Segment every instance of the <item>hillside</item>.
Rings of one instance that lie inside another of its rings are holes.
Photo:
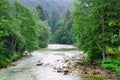
[[[44,10],[45,14],[49,14],[49,15],[54,12],[58,13],[60,15],[64,15],[65,14],[67,10],[71,10],[72,6],[72,4],[71,0],[26,0],[28,1],[24,0],[19,0],[21,3],[29,7],[30,8],[36,8],[36,6],[38,6],[40,4]],[[15,0],[10,0],[10,2],[13,2]]]

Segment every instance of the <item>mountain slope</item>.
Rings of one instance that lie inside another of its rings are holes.
[[[67,10],[71,10],[72,8],[72,1],[70,0],[19,0],[21,3],[31,8],[36,8],[37,5],[38,7],[39,3],[42,7],[45,13],[50,15],[51,13],[55,12],[59,14],[60,15],[65,15],[65,14]],[[10,0],[12,2],[15,0]]]

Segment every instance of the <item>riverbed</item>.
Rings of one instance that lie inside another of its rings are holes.
[[[79,55],[83,53],[79,51],[73,46],[71,45],[63,45],[55,44],[51,44],[45,49],[41,49],[33,52],[32,55],[33,56],[28,56],[24,57],[17,61],[11,64],[12,65],[7,68],[3,69],[0,70],[0,80],[82,80],[79,76],[78,74],[73,74],[75,73],[70,72],[68,67],[70,66],[68,62],[74,57],[81,56]]]

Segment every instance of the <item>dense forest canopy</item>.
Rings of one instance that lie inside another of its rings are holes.
[[[38,18],[37,9],[36,11],[32,11],[18,2],[14,2],[13,4],[8,4],[10,3],[6,0],[1,0],[0,3],[0,46],[0,67],[5,67],[11,62],[19,58],[24,55],[25,50],[26,51],[30,53],[35,50],[36,50],[40,47],[46,47],[48,43],[48,41],[50,34],[50,29],[47,24],[46,21],[42,21],[42,20]]]
[[[67,1],[70,3],[64,7],[66,8],[64,10],[61,3],[61,5],[57,5],[59,4],[59,1],[49,1],[45,2],[41,0],[44,4],[44,6],[48,4],[56,3],[56,4],[58,8],[56,9],[51,6],[52,12],[50,12],[49,13],[49,8],[44,7],[46,8],[44,9],[43,5],[39,4],[37,6],[37,2],[34,7],[34,8],[31,9],[25,6],[25,5],[29,6],[27,4],[23,5],[25,1],[24,0],[19,2],[14,1],[10,0],[2,0],[0,3],[0,10],[1,8],[0,17],[0,46],[1,44],[0,49],[1,52],[0,57],[0,67],[5,67],[11,63],[13,61],[23,56],[26,52],[30,53],[39,48],[42,48],[47,47],[47,46],[49,42],[54,43],[67,44],[71,44],[73,43],[72,38],[71,29],[72,25],[72,21],[70,18],[71,11],[69,10],[72,5],[70,4],[71,2]],[[64,13],[60,14],[60,13],[62,9]],[[63,2],[64,2],[66,3],[67,2],[63,0]],[[28,3],[30,2],[32,1],[28,1]],[[32,2],[31,4],[33,4]],[[48,10],[46,10],[47,8]],[[69,8],[68,6],[69,5]],[[61,9],[58,9],[59,8]]]
[[[41,5],[42,9],[43,8],[45,16],[46,15],[50,15],[48,16],[52,15],[53,11],[54,12],[58,14],[62,17],[63,15],[64,17],[67,11],[68,10],[72,10],[73,4],[72,5],[72,0],[26,0],[28,1],[24,0],[18,0],[19,2],[29,7],[30,8],[34,9],[39,5]],[[14,0],[8,0],[11,2],[16,1]]]
[[[73,20],[74,22],[73,27],[73,31],[74,37],[76,40],[79,47],[80,48],[84,50],[84,51],[89,53],[90,54],[94,52],[95,51],[97,51],[96,55],[102,53],[103,59],[105,59],[105,53],[107,52],[108,48],[112,49],[116,48],[117,50],[120,44],[117,42],[119,42],[120,20],[120,15],[119,9],[120,11],[119,4],[120,4],[118,0],[118,2],[113,0],[106,1],[102,0],[101,1],[97,0],[98,1],[92,0],[77,0],[75,3],[75,8],[73,12]],[[93,58],[97,58],[96,56]],[[113,5],[115,6],[112,6]]]
[[[73,43],[71,31],[72,23],[72,19],[70,19],[71,12],[73,7],[72,1],[70,0],[27,0],[29,1],[21,0],[17,0],[21,3],[29,7],[29,8],[36,9],[38,9],[36,10],[40,13],[39,14],[43,15],[42,18],[42,19],[47,20],[48,24],[51,28],[52,34],[51,38],[50,43],[54,43],[67,44],[71,44]],[[10,2],[14,2],[16,0],[9,0]],[[41,14],[41,12],[43,13],[45,14]],[[40,18],[40,15],[39,16]]]
[[[74,1],[74,8],[72,16],[73,20],[73,25],[72,29],[73,33],[73,36],[76,41],[76,43],[79,49],[83,50],[88,56],[88,60],[92,63],[96,62],[98,61],[100,65],[100,62],[103,58],[103,60],[107,59],[107,57],[111,55],[113,58],[113,55],[115,59],[112,60],[110,59],[104,62],[102,66],[105,68],[109,68],[116,71],[116,72],[120,73],[120,69],[118,65],[120,65],[119,61],[120,53],[120,1],[118,0],[78,0]]]

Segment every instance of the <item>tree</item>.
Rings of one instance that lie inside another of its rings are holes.
[[[40,7],[40,5],[36,8],[38,9],[34,12],[34,16],[36,21],[36,25],[39,29],[39,46],[40,48],[44,48],[47,47],[50,39],[51,33],[51,29],[48,25],[48,23],[45,19],[45,17],[42,7]],[[41,18],[40,19],[40,17],[41,17]]]
[[[49,33],[50,30],[46,22],[40,20],[33,15],[35,14],[32,14],[31,10],[24,6],[18,2],[13,2],[15,3],[10,5],[7,0],[3,0],[1,1],[0,2],[0,34],[0,67],[5,67],[11,63],[12,62],[24,55],[24,52],[27,51],[30,53],[35,50],[39,48],[39,45],[46,46],[47,46],[48,43]]]
[[[102,1],[96,0],[78,0],[76,1],[75,2],[75,8],[73,12],[73,30],[74,37],[77,43],[79,48],[80,48],[87,53],[91,61],[92,62],[97,59],[101,58],[105,59],[105,55],[107,51],[107,47],[111,47],[111,38],[115,33],[118,30],[119,26],[111,26],[109,25],[111,21],[115,21],[115,23],[116,23],[120,20],[116,18],[116,16],[119,17],[119,10],[118,5],[120,4],[116,2],[118,1],[110,0],[100,0]],[[115,6],[113,8],[113,2]],[[114,16],[114,20],[113,18]]]
[[[39,46],[40,48],[44,48],[47,47],[50,39],[51,33],[51,29],[48,25],[47,22],[39,20],[37,22],[37,26],[38,26],[40,31],[39,34]]]
[[[24,37],[26,43],[25,44],[25,48],[24,46],[25,50],[26,50],[30,52],[34,51],[34,50],[38,49],[38,44],[39,46],[38,41],[38,37],[37,32],[38,34],[39,29],[36,25],[35,27],[35,21],[32,13],[31,13],[29,9],[17,2],[14,3],[16,12],[16,18],[20,23],[19,27],[20,25],[20,31],[21,33]]]
[[[64,44],[72,44],[73,43],[72,39],[72,35],[71,31],[72,23],[71,19],[65,22],[65,20],[61,20],[61,19],[57,22],[56,27],[57,25],[56,30],[53,35],[51,42],[55,43]]]
[[[56,26],[58,21],[60,18],[58,14],[54,12],[50,15],[52,16],[49,16],[48,21],[48,23],[51,28],[52,34],[54,34],[57,28],[57,26]]]
[[[6,29],[8,26],[9,21],[8,18],[8,5],[9,5],[7,0],[1,0],[0,3],[0,65],[1,63],[0,67],[3,67],[1,66],[5,67],[9,61],[7,57],[5,57],[7,50],[4,44],[5,44],[6,41],[5,38],[6,37],[9,35],[7,30]]]
[[[72,19],[70,18],[71,12],[68,10],[66,13],[66,14],[64,18],[58,18],[60,19],[56,20],[55,25],[55,27],[51,29],[55,29],[52,31],[54,31],[51,42],[53,43],[66,44],[72,44],[73,43],[71,30],[72,24]]]
[[[39,4],[36,8],[36,11],[37,9],[39,19],[43,21],[45,20],[45,15],[43,9]]]

